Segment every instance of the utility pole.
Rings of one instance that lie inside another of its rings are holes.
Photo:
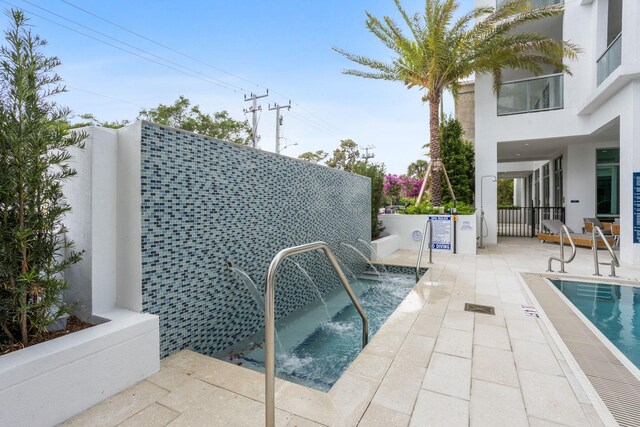
[[[282,118],[280,114],[280,110],[284,108],[290,111],[291,105],[291,101],[289,101],[289,104],[283,106],[275,103],[273,107],[269,104],[269,110],[276,110],[276,126],[275,147],[275,151],[278,155],[280,152],[280,127],[282,124]]]
[[[360,147],[365,150],[365,154],[360,158],[364,159],[365,163],[368,163],[368,160],[375,157],[375,155],[373,152],[369,153],[369,150],[371,150],[376,147],[373,146],[372,145],[365,147]]]
[[[252,101],[252,106],[248,109],[244,109],[245,113],[252,112],[252,147],[257,149],[257,140],[258,142],[257,129],[258,125],[257,118],[257,112],[262,110],[261,106],[257,106],[257,100],[261,98],[267,97],[269,94],[267,88],[266,94],[258,96],[252,92],[248,98],[245,93],[244,98],[245,102]]]

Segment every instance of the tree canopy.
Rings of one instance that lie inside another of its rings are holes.
[[[408,165],[407,171],[407,175],[413,178],[419,179],[423,179],[425,175],[428,168],[428,161],[419,159]]]
[[[461,124],[457,119],[449,117],[445,117],[441,124],[440,129],[441,147],[442,159],[447,172],[457,201],[467,204],[473,204],[475,185],[475,156],[473,144],[463,138],[464,132]],[[443,199],[444,202],[452,201],[445,182],[441,180]]]
[[[444,90],[449,90],[457,97],[461,81],[473,75],[490,74],[493,78],[493,85],[496,90],[502,82],[502,69],[520,69],[539,76],[543,71],[543,65],[550,65],[559,72],[570,73],[569,67],[562,62],[564,58],[576,59],[579,50],[574,44],[552,38],[546,35],[521,31],[523,24],[543,18],[560,15],[564,5],[554,5],[531,9],[530,0],[513,0],[505,2],[497,10],[492,7],[481,7],[473,9],[454,20],[459,4],[454,0],[425,0],[425,7],[422,13],[409,14],[402,6],[399,0],[394,0],[408,34],[390,17],[386,16],[380,19],[367,12],[366,26],[392,53],[392,58],[387,62],[348,52],[334,46],[336,51],[354,63],[364,66],[366,70],[348,69],[343,73],[366,78],[399,81],[409,89],[415,87],[426,92],[421,98],[429,103],[430,138],[430,157],[435,169],[439,169],[441,162],[438,107]],[[439,205],[442,200],[440,173],[434,173],[430,188],[433,205]]]
[[[357,143],[350,139],[344,139],[346,140],[341,140],[339,148],[333,151],[333,156],[327,160],[326,165],[330,167],[347,171],[352,171],[353,168],[360,159],[360,154]]]
[[[203,113],[198,105],[192,106],[190,100],[181,95],[172,105],[159,104],[156,108],[148,109],[142,109],[137,118],[205,135],[222,140],[244,145],[249,145],[251,141],[251,128],[247,120],[242,121],[238,121],[231,118],[226,110],[216,112],[212,115],[207,113]]]
[[[320,150],[313,152],[311,151],[305,152],[299,155],[298,158],[312,163],[316,163],[316,164],[322,161],[328,157],[328,153],[322,150]]]

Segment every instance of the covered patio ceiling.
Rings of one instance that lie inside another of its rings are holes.
[[[591,134],[557,138],[538,139],[498,142],[497,147],[497,155],[498,163],[519,162],[525,162],[545,160],[552,158],[566,146],[580,143],[604,141],[619,140],[619,118],[616,118]]]

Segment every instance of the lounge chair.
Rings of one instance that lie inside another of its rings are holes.
[[[560,233],[563,223],[558,220],[543,220],[543,227],[549,231],[547,232],[541,232],[537,235],[541,242],[545,242],[560,243]],[[592,248],[592,234],[588,233],[575,233],[569,227],[569,232],[576,246]],[[606,248],[605,242],[601,239],[597,239],[598,248]],[[615,244],[612,236],[605,236],[611,245]],[[564,244],[569,245],[570,244],[567,236],[563,236]]]
[[[606,236],[607,234],[611,234],[611,223],[607,222],[603,223],[596,218],[588,218],[583,218],[584,224],[584,229],[586,233],[591,233],[594,225],[599,227],[603,232]]]

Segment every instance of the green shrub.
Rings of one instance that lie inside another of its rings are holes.
[[[64,215],[71,210],[63,196],[62,183],[76,173],[67,165],[70,158],[68,148],[81,145],[86,134],[69,132],[66,122],[70,110],[58,106],[50,97],[65,91],[59,84],[61,80],[53,71],[61,62],[55,57],[47,58],[39,51],[47,43],[31,32],[22,11],[12,10],[9,15],[12,20],[11,26],[5,33],[6,45],[0,48],[0,311],[0,335],[10,342],[19,341],[26,346],[31,338],[43,332],[61,315],[71,309],[62,303],[62,294],[67,285],[61,274],[67,267],[80,260],[81,254],[71,250],[72,242],[65,241]]]
[[[372,164],[364,162],[359,162],[354,164],[352,170],[356,174],[369,177],[371,180],[371,238],[374,239],[379,237],[384,228],[381,221],[378,218],[380,208],[384,206],[383,201],[383,191],[385,171],[384,165],[380,164]]]
[[[412,215],[421,214],[434,215],[446,213],[451,213],[453,206],[453,202],[446,203],[444,207],[434,207],[427,203],[426,202],[416,206],[415,203],[415,199],[409,199],[410,204],[408,204],[405,208],[398,211],[399,214],[403,214]],[[458,202],[456,208],[457,214],[462,215],[471,215],[475,213],[475,207],[471,205],[462,202]]]

